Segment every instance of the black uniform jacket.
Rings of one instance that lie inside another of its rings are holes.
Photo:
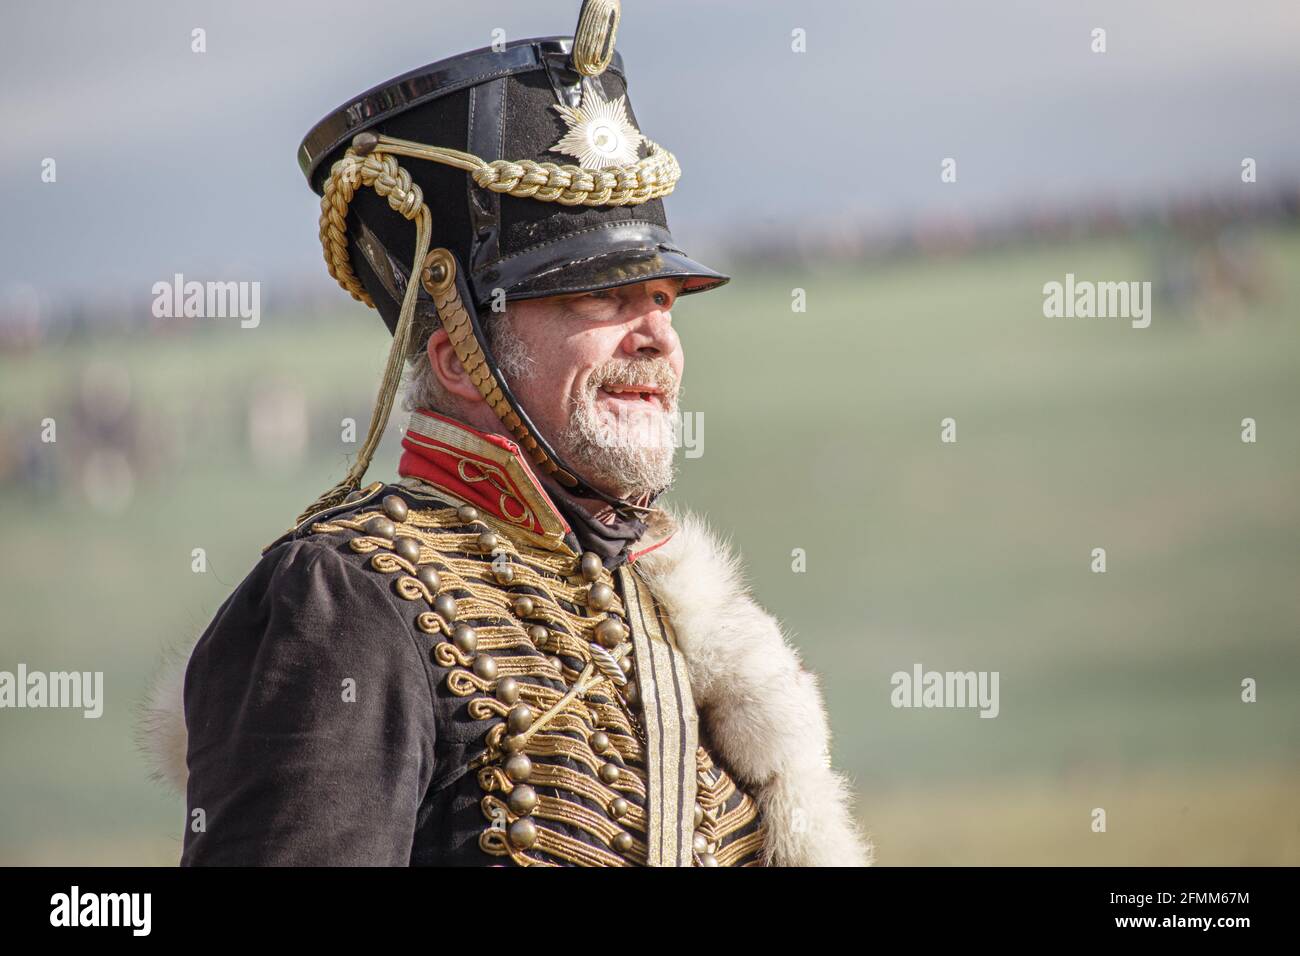
[[[416,455],[426,467],[444,443],[454,464],[421,470],[431,484],[372,485],[360,499],[315,516],[274,544],[223,605],[192,653],[184,683],[189,772],[183,865],[228,864],[493,865],[497,864],[628,865],[752,865],[761,853],[763,830],[754,802],[734,785],[697,736],[689,691],[669,666],[651,684],[639,679],[643,658],[627,653],[630,614],[671,637],[670,629],[630,567],[596,572],[554,534],[556,518],[515,448],[502,449],[464,428],[446,430]],[[498,467],[502,480],[473,481],[481,472],[462,466],[468,454],[487,475]],[[647,737],[644,687],[654,696],[654,726]],[[682,767],[656,761],[676,746]],[[625,645],[616,668],[600,648],[616,652]]]

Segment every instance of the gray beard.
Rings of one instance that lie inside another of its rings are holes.
[[[661,492],[671,486],[675,478],[675,448],[672,424],[674,411],[662,412],[648,410],[632,417],[603,413],[597,408],[594,395],[584,395],[583,400],[573,403],[567,428],[556,438],[557,452],[586,478],[588,483],[614,489],[613,494],[622,499],[634,499],[643,495]]]
[[[589,485],[599,486],[620,499],[632,500],[668,489],[676,478],[674,425],[677,412],[677,383],[658,363],[619,362],[619,367],[659,366],[659,374],[651,376],[666,390],[671,384],[672,394],[665,396],[666,410],[648,408],[633,415],[617,415],[600,411],[596,403],[597,388],[590,388],[571,405],[568,424],[558,435],[546,436],[559,456],[579,472]],[[535,383],[535,361],[515,333],[508,314],[492,318],[488,339],[498,366],[517,396]]]

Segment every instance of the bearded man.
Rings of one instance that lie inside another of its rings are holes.
[[[587,0],[574,36],[527,40],[434,63],[367,92],[325,119],[304,140],[300,161],[322,200],[321,234],[331,272],[358,299],[378,309],[395,339],[369,434],[349,475],[308,509],[229,597],[192,652],[183,680],[184,724],[159,746],[186,759],[188,815],[183,864],[861,865],[871,853],[854,822],[846,782],[830,767],[828,726],[820,691],[775,622],[744,591],[736,560],[695,517],[674,517],[655,504],[671,484],[683,353],[670,313],[678,297],[718,287],[727,277],[685,256],[669,234],[662,202],[680,173],[675,158],[636,129],[614,40],[618,3]],[[406,367],[408,420],[396,483],[360,486]]]

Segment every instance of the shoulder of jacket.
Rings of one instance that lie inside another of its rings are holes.
[[[273,567],[272,574],[294,574],[294,565],[337,573],[319,566],[327,553],[330,561],[373,580],[398,605],[422,600],[446,620],[450,620],[452,591],[457,599],[485,590],[481,572],[466,573],[466,562],[491,561],[513,545],[504,529],[496,534],[474,508],[407,485],[375,482],[344,504],[317,512],[265,549],[262,561]],[[422,628],[432,633],[440,629],[426,614]]]
[[[397,515],[404,516],[411,509],[436,509],[453,507],[453,504],[435,496],[418,491],[405,485],[377,481],[351,494],[343,503],[311,514],[261,549],[264,555],[287,541],[309,538],[318,533],[317,526],[326,524],[355,515],[382,511],[391,520]]]

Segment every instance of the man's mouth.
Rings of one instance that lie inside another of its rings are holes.
[[[666,406],[665,397],[661,389],[656,385],[634,383],[630,384],[618,384],[608,383],[600,386],[599,390],[606,399],[628,403],[635,403],[640,406],[653,406],[663,410]]]

